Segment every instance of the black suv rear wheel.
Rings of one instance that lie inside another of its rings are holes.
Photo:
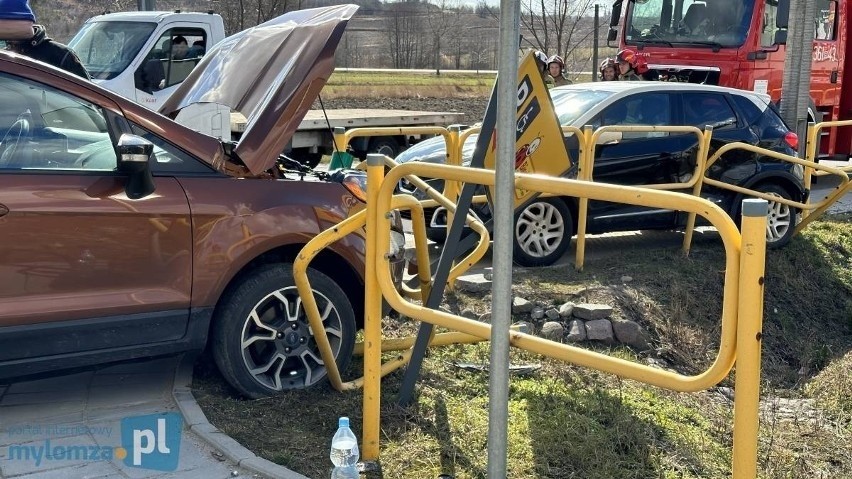
[[[767,247],[774,249],[782,247],[789,243],[794,233],[798,211],[799,210],[779,202],[769,201],[767,220],[766,235]],[[780,185],[773,183],[763,183],[755,187],[756,192],[757,191],[788,200],[792,200],[792,197],[788,191]]]
[[[212,350],[218,367],[227,381],[242,394],[250,398],[260,398],[290,389],[308,388],[326,377],[327,371],[321,357],[293,278],[292,264],[284,263],[261,267],[250,274],[224,298],[213,319]],[[309,268],[308,275],[334,356],[340,370],[344,370],[351,358],[356,330],[354,310],[350,301],[338,284],[321,272]]]

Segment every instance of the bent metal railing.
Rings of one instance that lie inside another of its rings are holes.
[[[647,185],[641,187],[651,189],[691,192],[692,196],[700,196],[704,186],[712,186],[746,196],[765,199],[795,208],[802,212],[802,221],[795,226],[795,234],[799,233],[811,222],[817,219],[834,203],[852,190],[848,175],[852,170],[852,166],[837,168],[818,163],[816,159],[819,133],[823,128],[852,126],[852,121],[835,121],[811,125],[808,134],[808,146],[805,159],[739,142],[724,145],[709,156],[710,143],[714,129],[709,126],[703,130],[689,126],[606,126],[593,130],[590,125],[581,129],[571,126],[562,126],[563,133],[576,135],[578,143],[578,180],[593,182],[594,158],[595,148],[603,135],[614,132],[627,133],[692,133],[699,139],[693,175],[685,182]],[[707,177],[710,167],[724,155],[733,150],[745,150],[781,161],[803,166],[803,181],[806,188],[810,189],[811,177],[833,175],[839,177],[840,185],[825,198],[815,203],[810,196],[806,203],[771,195],[751,188],[745,188]],[[335,145],[343,152],[352,138],[366,136],[409,135],[442,135],[445,139],[447,155],[447,164],[461,166],[463,145],[468,136],[479,132],[479,128],[472,128],[462,131],[457,124],[445,129],[440,127],[360,128],[335,133]],[[584,268],[588,209],[588,199],[579,197],[574,268],[580,271]],[[681,250],[687,255],[690,251],[695,225],[696,214],[689,213]],[[444,184],[443,196],[453,203],[457,201],[460,190],[460,182],[448,179]],[[474,203],[487,202],[487,197],[479,195],[473,198]],[[435,200],[425,200],[423,207],[437,206]],[[448,208],[447,224],[452,224],[452,211]],[[551,196],[547,192],[541,196]]]
[[[722,314],[720,346],[714,363],[700,375],[685,376],[515,331],[507,331],[513,346],[554,358],[665,388],[684,392],[704,390],[717,384],[730,372],[735,360],[739,358],[736,382],[733,470],[735,478],[756,477],[756,443],[764,260],[766,201],[749,199],[744,205],[743,236],[724,211],[706,200],[678,193],[521,174],[515,174],[515,187],[527,190],[652,207],[676,209],[700,215],[717,228],[726,249],[726,267]],[[365,320],[363,457],[371,461],[379,457],[379,407],[380,379],[384,370],[381,361],[381,306],[383,298],[397,311],[415,320],[423,321],[484,340],[490,337],[490,325],[437,310],[428,309],[406,300],[396,289],[390,271],[388,258],[378,253],[390,247],[390,226],[386,215],[400,202],[392,195],[395,183],[406,174],[490,185],[494,184],[494,171],[426,164],[407,164],[392,168],[385,179],[382,157],[370,154],[368,162],[367,259],[365,309]]]

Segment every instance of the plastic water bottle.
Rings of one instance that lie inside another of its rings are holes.
[[[332,440],[330,458],[333,464],[339,468],[343,467],[347,468],[356,466],[359,458],[359,451],[356,437],[349,427],[349,417],[339,417],[339,427]]]

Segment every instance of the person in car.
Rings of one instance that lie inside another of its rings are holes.
[[[75,52],[65,45],[52,39],[48,36],[44,26],[35,24],[35,17],[29,5],[27,0],[3,0],[0,10],[0,39],[7,41],[7,49],[14,52],[52,65],[86,79],[90,79],[90,76]]]
[[[618,81],[617,64],[612,58],[605,58],[600,64],[599,70],[600,74],[600,81]]]
[[[616,54],[616,61],[618,65],[620,81],[640,81],[644,79],[640,76],[647,71],[647,66],[640,56],[630,49],[623,49]]]
[[[187,58],[187,54],[189,50],[188,42],[186,38],[181,35],[179,35],[173,38],[171,49],[171,53],[173,59],[179,60]]]
[[[548,59],[547,64],[550,81],[554,86],[558,86],[567,85],[572,83],[564,74],[564,62],[559,55],[553,55]]]

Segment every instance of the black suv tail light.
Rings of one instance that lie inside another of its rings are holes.
[[[799,143],[799,139],[797,134],[791,131],[786,133],[784,137],[784,141],[794,150],[798,151]]]

